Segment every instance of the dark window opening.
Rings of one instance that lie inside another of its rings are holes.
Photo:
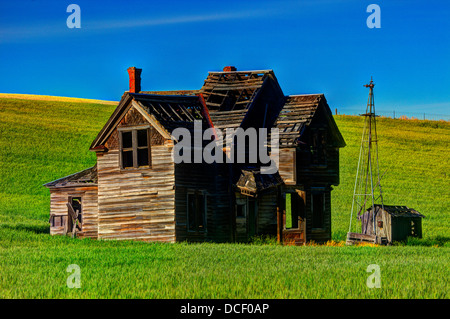
[[[241,218],[245,218],[246,216],[246,211],[245,207],[246,208],[245,204],[237,204],[236,207],[236,217]]]
[[[137,130],[138,143],[138,147],[147,147],[148,143],[147,130]]]
[[[315,228],[324,228],[325,203],[325,194],[321,193],[317,194],[312,194],[312,227]]]
[[[327,144],[326,136],[326,132],[325,130],[321,130],[315,129],[316,130],[312,130],[310,152],[311,150],[311,156],[312,164],[319,165],[326,165],[327,163],[326,150],[326,142]]]
[[[120,146],[120,165],[122,169],[128,168],[149,167],[151,166],[151,153],[149,135],[149,129],[135,129],[128,131],[120,131],[120,138],[121,141]]]
[[[196,192],[194,193],[188,193],[187,198],[187,207],[188,229],[189,231],[206,232],[206,195],[200,192]]]
[[[133,167],[133,152],[132,150],[128,151],[123,150],[122,153],[122,164],[123,162],[122,168],[129,168]]]
[[[122,132],[122,148],[124,149],[128,148],[132,148],[132,131],[128,131],[130,132]]]

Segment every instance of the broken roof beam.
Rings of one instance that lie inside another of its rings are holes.
[[[132,103],[136,110],[138,110],[145,119],[150,122],[150,123],[163,137],[167,139],[171,139],[171,135],[161,124],[152,114],[148,114],[145,110],[145,108],[139,101],[133,100]]]
[[[173,107],[170,103],[166,103],[166,104],[168,107],[177,118],[181,121],[185,121],[187,119],[182,118],[178,113]]]

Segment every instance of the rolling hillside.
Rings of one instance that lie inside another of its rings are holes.
[[[378,122],[380,161],[382,171],[388,169],[382,180],[385,204],[404,205],[414,208],[426,216],[423,222],[424,239],[410,241],[407,246],[391,247],[280,247],[269,241],[270,245],[204,244],[154,244],[130,242],[110,242],[53,237],[48,234],[49,192],[42,184],[89,167],[95,163],[95,155],[88,150],[90,144],[115,108],[113,103],[52,98],[38,99],[0,96],[0,297],[13,298],[239,298],[353,298],[357,297],[376,298],[448,298],[448,289],[450,246],[450,149],[450,122],[399,120],[380,118]],[[335,116],[336,121],[348,145],[341,151],[341,184],[332,191],[332,224],[333,240],[344,240],[348,227],[354,180],[362,128],[362,119],[355,116]],[[365,284],[367,264],[380,263],[383,278],[392,278],[383,282],[383,289],[377,291],[368,289]],[[67,264],[79,263],[84,272],[83,289],[69,290],[65,285]],[[235,276],[230,281],[230,272]],[[414,272],[407,271],[413,266]]]

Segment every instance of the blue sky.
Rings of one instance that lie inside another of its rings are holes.
[[[325,0],[281,1],[118,1],[0,1],[0,92],[38,94],[116,100],[128,89],[127,66],[142,67],[142,90],[199,89],[208,71],[217,71],[228,65],[234,65],[240,70],[273,69],[285,94],[324,93],[332,109],[336,108],[340,111],[364,109],[368,92],[363,86],[374,76],[376,108],[380,111],[413,112],[450,114],[450,5],[449,1],[359,0],[337,1]],[[81,29],[68,29],[66,7],[73,2],[81,7]],[[373,2],[381,7],[381,29],[368,29],[366,7]]]

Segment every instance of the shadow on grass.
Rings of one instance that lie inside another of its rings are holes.
[[[434,236],[436,237],[424,238],[420,238],[410,237],[405,241],[396,243],[397,245],[402,246],[421,246],[430,247],[434,246],[441,247],[450,247],[450,237],[438,236]]]
[[[21,231],[25,231],[32,232],[38,234],[48,234],[50,233],[50,229],[48,225],[42,225],[22,224],[18,224],[12,225],[8,224],[4,224],[0,226],[0,227],[12,230]]]

